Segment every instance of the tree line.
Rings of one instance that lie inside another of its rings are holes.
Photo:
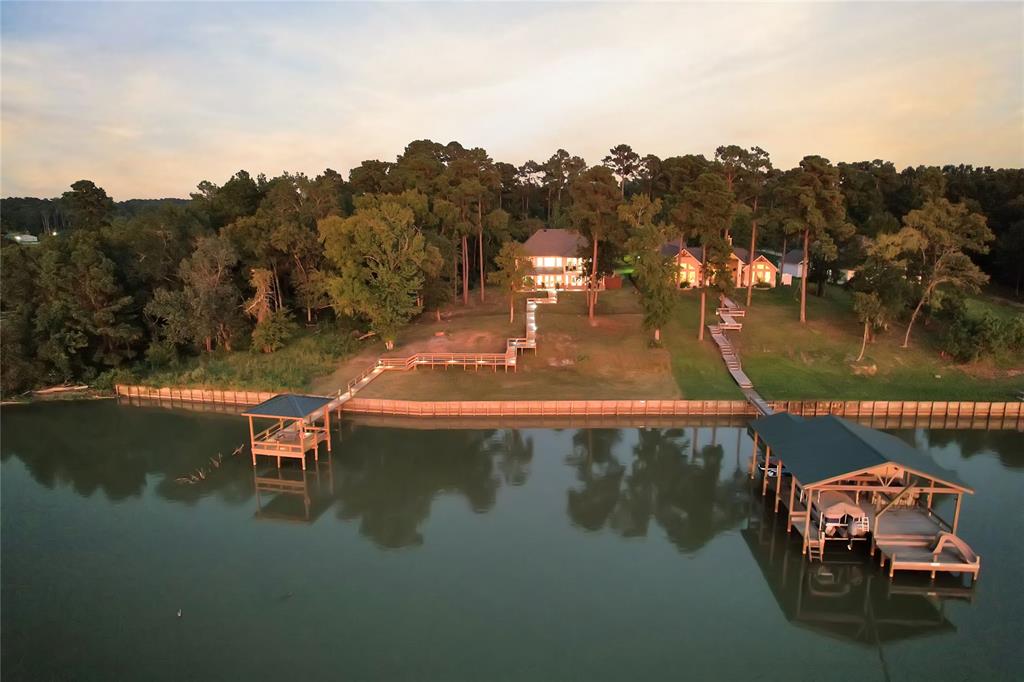
[[[28,232],[42,236],[39,248],[27,248],[6,242],[2,250],[3,389],[6,394],[44,383],[91,380],[128,365],[165,366],[183,355],[247,349],[273,353],[304,325],[340,322],[373,332],[391,349],[397,332],[416,314],[488,296],[488,284],[509,297],[527,276],[517,244],[543,226],[574,229],[586,238],[585,260],[590,273],[589,314],[594,317],[600,277],[629,261],[644,310],[644,324],[658,337],[678,297],[675,266],[660,248],[668,242],[699,245],[704,263],[701,295],[732,290],[725,266],[733,245],[801,251],[809,273],[801,282],[800,321],[805,321],[808,284],[820,290],[845,267],[858,266],[856,307],[868,343],[874,330],[906,315],[908,344],[914,323],[943,306],[951,289],[970,290],[983,284],[989,274],[1011,288],[1021,286],[1024,245],[1024,171],[961,166],[897,169],[884,161],[835,164],[811,155],[790,170],[774,169],[767,151],[724,145],[712,156],[642,156],[622,143],[594,166],[561,148],[545,161],[515,165],[493,160],[484,149],[417,139],[392,162],[368,159],[344,176],[330,168],[315,177],[288,173],[269,178],[240,171],[220,185],[203,180],[187,200],[114,202],[103,189],[83,179],[57,199],[2,199],[0,223],[3,233]]]

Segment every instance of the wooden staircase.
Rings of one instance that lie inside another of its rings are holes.
[[[819,539],[808,539],[808,557],[809,561],[823,561],[824,546],[825,542],[823,538],[819,536]]]

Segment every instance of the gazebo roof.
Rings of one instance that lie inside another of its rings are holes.
[[[330,397],[293,394],[287,393],[277,395],[247,410],[242,416],[300,419],[304,418],[319,410],[332,401]]]
[[[968,492],[974,492],[962,482],[955,473],[944,468],[897,437],[835,416],[825,416],[807,419],[784,412],[751,421],[750,426],[781,460],[788,471],[805,487],[890,463],[898,465],[914,473]]]

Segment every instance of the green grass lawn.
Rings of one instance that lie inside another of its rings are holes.
[[[406,373],[386,373],[365,388],[359,396],[416,400],[501,400],[667,398],[681,397],[672,375],[670,354],[666,350],[647,347],[649,335],[643,331],[635,292],[629,287],[600,294],[595,324],[589,323],[584,293],[560,292],[558,304],[538,307],[538,350],[520,355],[518,372],[421,369]],[[515,324],[509,326],[506,301],[490,301],[465,310],[455,305],[449,320],[439,323],[426,316],[410,327],[406,342],[393,353],[402,356],[428,348],[442,352],[469,350],[484,352],[504,351],[504,338],[523,335],[525,303],[519,300]],[[441,332],[452,338],[443,345],[430,343]],[[482,345],[479,340],[487,340],[489,345]]]
[[[589,323],[584,293],[561,292],[558,304],[538,307],[538,352],[521,355],[518,372],[467,371],[460,369],[386,373],[365,388],[359,396],[424,400],[659,399],[738,399],[742,397],[709,336],[698,341],[699,292],[681,290],[675,315],[662,331],[662,348],[650,348],[651,334],[642,328],[642,315],[635,290],[628,283],[621,289],[601,293],[595,323]],[[910,349],[901,349],[902,325],[880,333],[860,363],[855,362],[863,331],[852,311],[848,292],[829,286],[824,297],[808,296],[808,324],[799,324],[798,288],[781,287],[757,292],[740,332],[728,332],[756,389],[767,399],[964,400],[1013,400],[1024,387],[1024,357],[995,357],[962,367],[942,358],[936,346],[938,330],[916,324]],[[271,355],[244,351],[191,358],[167,369],[148,373],[141,382],[156,386],[199,386],[255,390],[335,392],[385,352],[379,339],[356,342],[350,330],[327,325],[319,330],[305,330],[285,348]],[[450,305],[439,322],[432,313],[423,314],[400,333],[395,350],[385,355],[404,356],[417,352],[503,352],[506,337],[523,335],[525,296],[517,296],[515,322],[509,323],[507,299],[491,291],[486,302]],[[968,300],[971,307],[1005,317],[1022,314],[1018,304],[981,294]],[[717,301],[708,296],[708,322],[713,321]]]
[[[837,287],[828,287],[824,297],[808,296],[808,324],[799,325],[799,290],[795,287],[781,287],[767,291],[756,291],[741,332],[731,332],[745,371],[763,396],[770,399],[985,400],[1014,400],[1018,391],[1024,389],[1024,358],[1010,356],[986,359],[968,366],[959,366],[941,357],[936,344],[937,331],[919,323],[915,325],[909,349],[900,348],[905,328],[901,324],[878,334],[875,343],[869,344],[863,362],[855,362],[860,347],[862,328],[852,311],[849,293]],[[971,305],[983,305],[1001,314],[1011,315],[1015,312],[999,302],[977,298]]]

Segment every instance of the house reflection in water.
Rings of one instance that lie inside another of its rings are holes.
[[[253,481],[256,505],[255,515],[256,519],[310,523],[315,521],[334,503],[334,474],[330,456],[323,457],[310,469],[266,467],[253,469]]]
[[[954,578],[930,581],[920,576],[903,576],[893,582],[875,567],[865,554],[855,552],[839,554],[822,562],[807,562],[801,554],[799,542],[785,532],[784,524],[775,522],[777,518],[770,510],[755,503],[749,524],[741,533],[787,620],[793,624],[830,637],[872,647],[918,637],[956,631],[955,626],[946,618],[944,602],[953,598],[970,600],[974,592]]]

